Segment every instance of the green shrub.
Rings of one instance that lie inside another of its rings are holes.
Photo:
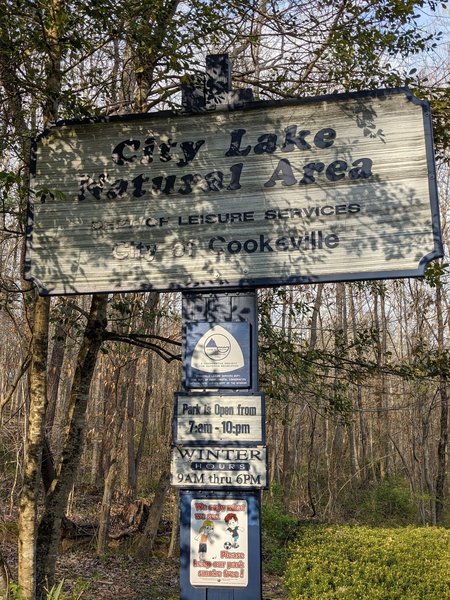
[[[289,554],[288,549],[289,542],[293,541],[296,537],[299,525],[299,520],[287,514],[281,500],[281,496],[275,488],[274,496],[265,498],[262,507],[262,534],[263,556],[263,564],[268,573],[279,575],[283,575]]]
[[[357,517],[359,522],[374,526],[389,526],[413,524],[417,521],[417,510],[407,483],[399,477],[391,477],[373,484],[368,489],[363,491],[359,500]]]
[[[311,599],[374,600],[442,600],[450,597],[450,576],[448,567],[450,563],[450,531],[443,528],[419,528],[409,527],[396,529],[322,525],[302,527],[298,539],[291,547],[285,577],[285,584],[291,600]]]

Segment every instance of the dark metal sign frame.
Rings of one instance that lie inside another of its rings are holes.
[[[261,530],[260,495],[259,491],[236,491],[223,492],[212,490],[205,491],[197,490],[180,490],[181,517],[180,538],[181,563],[180,572],[180,600],[187,600],[238,600],[258,600],[262,599],[261,586],[262,577],[261,570]],[[248,505],[248,540],[249,554],[248,585],[243,588],[212,588],[192,586],[190,582],[190,568],[189,561],[190,557],[191,503],[194,498],[203,498],[205,503],[231,499],[244,499]]]

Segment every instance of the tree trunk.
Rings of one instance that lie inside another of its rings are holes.
[[[329,455],[328,472],[328,486],[329,496],[325,512],[333,515],[338,493],[339,475],[343,457],[343,445],[344,429],[341,415],[337,413],[334,423],[334,434],[331,439],[331,431],[330,434],[331,442]],[[336,363],[346,350],[348,335],[347,329],[346,290],[344,283],[336,283],[336,319],[334,336],[335,345]],[[336,367],[334,375],[334,379],[337,393],[339,393],[339,371]]]
[[[356,477],[360,482],[362,473],[362,478],[364,482],[368,482],[368,461],[367,438],[367,427],[363,409],[362,398],[362,387],[359,379],[356,384],[355,396],[356,398],[356,406],[358,413],[358,419],[360,440],[361,444],[360,448],[359,461],[358,459],[357,442],[356,435],[354,440],[355,452],[355,460],[357,473]],[[352,328],[353,343],[356,343],[358,336],[356,314],[354,294],[354,287],[350,285],[350,312]],[[361,353],[358,348],[358,361],[361,361]],[[363,466],[360,468],[360,463]]]
[[[61,532],[61,524],[79,463],[83,444],[85,425],[85,416],[89,395],[89,391],[98,353],[106,326],[106,315],[107,295],[103,294],[93,295],[91,308],[79,353],[71,394],[69,416],[69,426],[63,450],[60,468],[53,486],[46,498],[44,510],[39,526],[38,534],[37,559],[38,568],[37,579],[37,598],[42,597],[45,585],[49,588],[54,584],[55,566]]]
[[[126,462],[127,492],[131,500],[135,500],[137,496],[137,482],[136,473],[135,450],[135,405],[136,383],[136,359],[131,364],[127,365],[125,372],[127,380],[124,399],[125,403],[124,407],[125,419],[125,430]]]
[[[435,483],[435,514],[436,524],[443,524],[443,512],[445,500],[445,488],[447,465],[448,429],[448,420],[449,405],[447,387],[447,381],[442,377],[439,388],[441,403],[439,438],[437,454],[437,471]]]
[[[179,536],[180,514],[179,494],[178,491],[175,491],[174,498],[172,513],[172,526],[171,533],[170,542],[167,554],[167,558],[173,558],[175,555],[175,553]]]
[[[312,313],[311,320],[311,331],[310,335],[309,348],[310,350],[314,350],[316,348],[318,336],[318,329],[319,323],[320,309],[322,302],[323,290],[324,284],[318,284],[316,296]]]
[[[361,457],[363,480],[366,484],[369,480],[369,460],[368,437],[366,420],[364,414],[364,410],[362,396],[362,387],[360,383],[357,383],[356,399],[359,415],[359,423],[361,446]]]
[[[290,376],[287,372],[285,379],[286,390],[285,395],[285,402],[283,422],[283,474],[282,479],[283,499],[283,503],[287,511],[289,511],[293,470],[292,450],[290,440],[290,433],[292,424],[290,398]],[[286,337],[287,344],[290,348],[292,337],[292,332],[293,292],[291,287],[283,303],[282,324],[282,329]]]
[[[154,357],[150,353],[147,358],[147,374],[142,413],[142,424],[138,444],[134,458],[134,474],[137,489],[138,479],[141,462],[145,447],[145,444],[148,432],[149,412],[150,402],[153,392],[154,384],[153,380],[154,370]],[[144,314],[148,314],[152,317],[149,329],[149,333],[156,333],[158,321],[157,314],[158,306],[160,299],[160,294],[157,292],[150,292],[145,305]]]
[[[97,540],[97,555],[102,556],[105,554],[108,542],[112,496],[114,489],[117,476],[117,458],[114,457],[109,467],[106,479],[105,480],[101,507],[99,519],[99,524]]]
[[[312,478],[314,473],[313,464],[314,451],[316,427],[317,414],[310,406],[309,410],[311,423],[310,428],[307,458],[307,490],[308,500],[311,510],[311,519],[317,515],[316,504],[313,487],[314,483]],[[315,350],[318,339],[320,309],[322,302],[324,284],[318,284],[311,320],[311,331],[309,343],[309,348],[311,351]]]
[[[428,523],[432,525],[436,525],[436,518],[435,509],[436,507],[432,474],[430,459],[429,438],[431,425],[430,420],[430,410],[426,410],[425,399],[423,400],[424,407],[422,419],[422,438],[421,443],[422,447],[423,475],[427,493],[428,500],[427,501],[429,511],[429,515]]]
[[[152,552],[157,534],[165,499],[170,483],[170,472],[164,472],[161,476],[159,480],[153,501],[150,507],[149,515],[144,532],[137,537],[132,550],[134,556],[144,561]]]
[[[109,534],[110,517],[112,496],[115,488],[118,472],[118,463],[120,452],[120,434],[123,424],[127,401],[127,397],[129,393],[133,394],[133,390],[129,391],[125,382],[122,383],[120,393],[118,391],[120,375],[120,371],[118,369],[115,388],[116,407],[112,437],[112,444],[109,468],[105,480],[99,522],[99,528],[97,544],[97,556],[105,555]]]
[[[277,460],[277,447],[278,443],[277,438],[277,431],[278,431],[276,419],[273,415],[271,419],[268,423],[269,435],[270,442],[269,449],[269,487],[271,495],[273,495],[274,486],[273,484],[279,482],[279,464]]]
[[[378,462],[379,472],[381,479],[388,477],[391,473],[390,425],[387,407],[386,376],[383,371],[384,365],[385,355],[387,348],[387,324],[385,302],[385,291],[384,286],[379,287],[377,286],[374,291],[374,308],[375,326],[379,336],[376,349],[377,365],[379,373],[376,393],[377,411],[377,432],[380,445],[380,456]]]
[[[448,432],[448,418],[449,406],[447,386],[447,380],[445,376],[441,375],[439,384],[440,404],[441,408],[440,412],[439,427],[439,438],[437,454],[437,470],[435,484],[435,518],[437,524],[442,524],[445,495],[445,488],[447,464]],[[442,291],[441,284],[439,281],[436,287],[436,302],[437,318],[438,340],[438,350],[440,354],[444,354],[444,330],[442,300]]]
[[[315,499],[313,489],[312,472],[313,474],[312,464],[314,452],[315,435],[317,414],[310,408],[310,415],[311,419],[310,434],[308,449],[307,470],[307,487],[308,499],[311,510],[311,518],[316,517],[316,512]]]
[[[37,505],[47,406],[47,375],[50,298],[40,296],[36,299],[33,325],[32,360],[30,372],[30,405],[27,436],[25,444],[24,467],[24,476],[19,508],[19,536],[18,579],[23,600],[32,600],[43,591],[37,580],[40,564],[37,548],[39,537],[37,530]],[[53,19],[46,23],[45,30],[47,41],[48,60],[45,65],[46,76],[45,83],[45,103],[43,111],[44,125],[47,126],[50,121],[56,121],[58,113],[58,105],[61,86],[61,48],[59,42],[59,29],[64,6],[57,0],[51,0]],[[26,125],[22,131],[27,131]],[[20,95],[14,92],[15,97]]]
[[[139,471],[143,454],[144,454],[145,443],[148,431],[149,413],[150,401],[153,391],[153,363],[154,357],[150,354],[147,358],[148,362],[147,367],[147,377],[144,395],[144,401],[142,411],[142,425],[140,433],[138,445],[134,459],[135,467],[135,474],[136,482],[138,481]]]
[[[47,405],[47,371],[48,333],[50,301],[48,297],[40,297],[36,299],[35,308],[32,347],[32,358],[30,372],[30,403],[28,425],[25,444],[22,491],[20,497],[19,518],[18,580],[21,587],[23,600],[34,600],[36,595],[36,562],[37,506],[45,428],[45,417]]]
[[[48,437],[44,435],[42,453],[41,471],[42,481],[44,488],[44,493],[47,494],[50,490],[52,486],[53,482],[56,478],[56,474],[54,460],[50,447]]]
[[[357,487],[359,479],[359,467],[357,459],[356,449],[355,430],[355,426],[353,416],[348,424],[348,430],[349,452],[350,461],[351,481],[351,487]]]
[[[9,586],[11,579],[11,575],[10,570],[6,561],[2,555],[0,550],[0,600],[6,600],[9,596]]]
[[[64,359],[67,334],[67,327],[58,322],[55,327],[54,340],[48,371],[48,407],[46,421],[47,434],[53,442],[52,430],[55,418],[61,375]],[[68,307],[66,317],[71,314],[72,310]]]
[[[106,386],[100,386],[100,378],[98,375],[93,382],[91,389],[91,395],[93,403],[93,415],[91,419],[91,425],[92,429],[91,442],[90,480],[90,485],[94,488],[100,487],[99,486],[98,482],[100,478],[101,467],[100,466],[102,454],[101,449],[102,444],[101,433],[103,429],[103,414],[100,414],[100,406],[103,399],[102,393]]]

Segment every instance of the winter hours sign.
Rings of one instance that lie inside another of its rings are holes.
[[[405,90],[383,90],[376,92],[339,95],[303,100],[251,104],[247,109],[194,114],[154,113],[77,122],[63,122],[37,138],[32,155],[26,276],[37,283],[42,294],[49,294],[258,286],[305,282],[378,278],[422,275],[427,262],[442,255],[439,226],[429,108]]]

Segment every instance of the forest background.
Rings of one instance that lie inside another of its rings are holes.
[[[448,2],[373,0],[186,0],[0,0],[0,194],[1,198],[0,269],[0,539],[5,544],[0,553],[0,589],[5,595],[11,572],[23,599],[42,598],[60,576],[61,538],[96,539],[86,552],[102,558],[111,550],[112,540],[135,560],[148,560],[142,576],[150,578],[149,556],[167,532],[169,557],[176,555],[177,499],[168,482],[173,394],[180,386],[181,319],[179,294],[154,292],[85,296],[39,297],[34,287],[22,279],[30,145],[32,138],[57,119],[142,112],[181,107],[180,87],[189,75],[204,73],[205,54],[228,52],[233,64],[233,88],[252,88],[256,99],[275,99],[408,85],[418,97],[428,99],[432,105],[442,229],[446,259],[431,265],[423,279],[306,285],[259,290],[260,387],[266,392],[270,490],[263,497],[272,512],[310,521],[379,524],[449,525],[447,462],[448,438],[448,380],[450,376],[448,274],[449,173]],[[10,549],[18,536],[17,562]]]

